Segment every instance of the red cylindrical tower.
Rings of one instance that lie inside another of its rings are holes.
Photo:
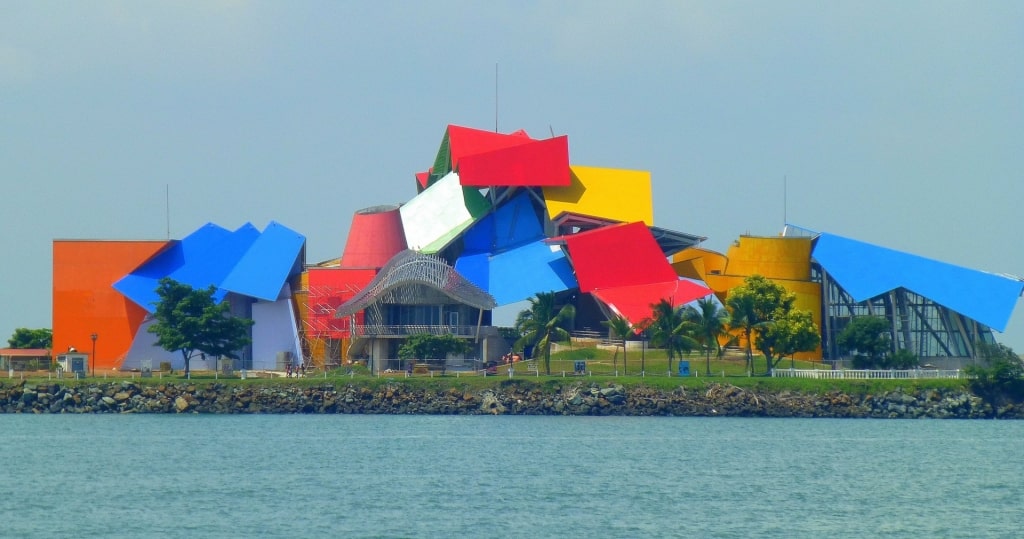
[[[399,208],[393,205],[381,205],[358,210],[353,216],[346,245],[340,264],[342,268],[382,268],[394,255],[408,248]]]

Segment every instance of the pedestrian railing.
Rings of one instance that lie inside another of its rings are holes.
[[[852,370],[784,369],[773,369],[772,376],[778,378],[844,379],[955,379],[968,378],[965,372],[961,370],[919,369],[893,370],[868,370],[864,369]]]

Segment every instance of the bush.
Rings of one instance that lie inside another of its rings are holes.
[[[919,366],[919,358],[911,352],[905,349],[901,349],[887,356],[886,361],[888,364],[888,368],[899,369],[910,369]]]
[[[872,369],[877,368],[876,362],[870,356],[862,355],[853,355],[852,362],[852,366],[856,369]]]
[[[1005,402],[1019,402],[1024,401],[1024,363],[1018,355],[1010,348],[1002,344],[982,345],[979,350],[981,356],[982,364],[969,366],[965,369],[972,378],[969,383],[969,387],[974,393],[993,404],[1001,404]]]
[[[911,352],[902,348],[896,352],[874,357],[863,355],[855,355],[852,362],[855,369],[910,369],[919,366],[919,358]]]

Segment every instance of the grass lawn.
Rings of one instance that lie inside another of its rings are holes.
[[[699,389],[713,383],[725,383],[754,390],[817,393],[835,390],[856,394],[884,392],[897,388],[965,388],[966,380],[824,380],[765,377],[766,365],[763,356],[754,357],[754,376],[749,375],[742,352],[731,352],[721,359],[713,356],[710,361],[711,376],[707,375],[706,357],[699,353],[686,354],[682,359],[690,362],[690,377],[678,377],[678,357],[673,360],[671,377],[666,352],[659,349],[629,350],[625,358],[621,352],[577,345],[573,348],[552,353],[550,376],[545,375],[544,359],[520,362],[513,365],[514,383],[551,391],[570,383],[621,384],[628,387],[641,386],[670,390],[679,387]],[[205,371],[194,371],[189,382],[199,387],[214,383],[232,386],[270,386],[291,385],[312,387],[328,383],[337,386],[352,384],[372,388],[399,382],[424,389],[474,391],[510,384],[507,365],[499,366],[497,375],[481,376],[475,373],[457,373],[449,371],[444,377],[437,373],[408,377],[403,373],[375,377],[364,367],[347,368],[326,372],[313,372],[302,378],[256,377],[253,372],[243,381],[238,375],[224,376]],[[30,384],[59,382],[64,385],[91,384],[104,381],[103,374],[81,380],[66,378],[58,380],[44,370],[19,374],[13,379],[0,378],[0,386],[19,382],[22,376]],[[181,372],[141,379],[136,372],[133,381],[144,386],[186,382]],[[820,363],[784,359],[776,368],[825,369],[830,368]],[[114,382],[126,380],[131,373],[113,373],[105,381]],[[586,361],[585,375],[573,374],[576,361]],[[535,364],[538,371],[530,369]]]
[[[667,353],[661,349],[648,349],[641,351],[630,350],[624,357],[621,349],[616,353],[608,350],[591,347],[578,347],[571,350],[565,350],[553,353],[551,361],[551,375],[560,375],[563,371],[568,374],[573,373],[575,361],[586,361],[586,370],[596,376],[633,375],[639,376],[644,373],[648,376],[668,376],[669,370]],[[726,377],[749,376],[745,359],[742,353],[731,352],[721,359],[713,355],[710,359],[710,377]],[[704,354],[695,352],[674,358],[672,364],[672,377],[678,376],[678,361],[689,361],[691,377],[708,377],[708,360]],[[819,362],[793,361],[792,366],[799,369],[829,369]],[[767,373],[767,366],[763,356],[755,355],[753,368],[755,375]],[[789,368],[792,364],[788,358],[779,363],[778,368]],[[544,372],[544,359],[537,359],[539,369]]]

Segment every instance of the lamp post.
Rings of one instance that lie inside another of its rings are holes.
[[[98,333],[93,333],[89,336],[92,342],[92,352],[90,356],[91,370],[92,371],[91,375],[95,377],[95,364],[96,342],[98,337]]]
[[[646,328],[641,334],[642,345],[641,354],[642,354],[641,361],[642,364],[641,369],[641,373],[642,377],[645,376],[645,361],[646,341],[647,343],[646,336]]]

